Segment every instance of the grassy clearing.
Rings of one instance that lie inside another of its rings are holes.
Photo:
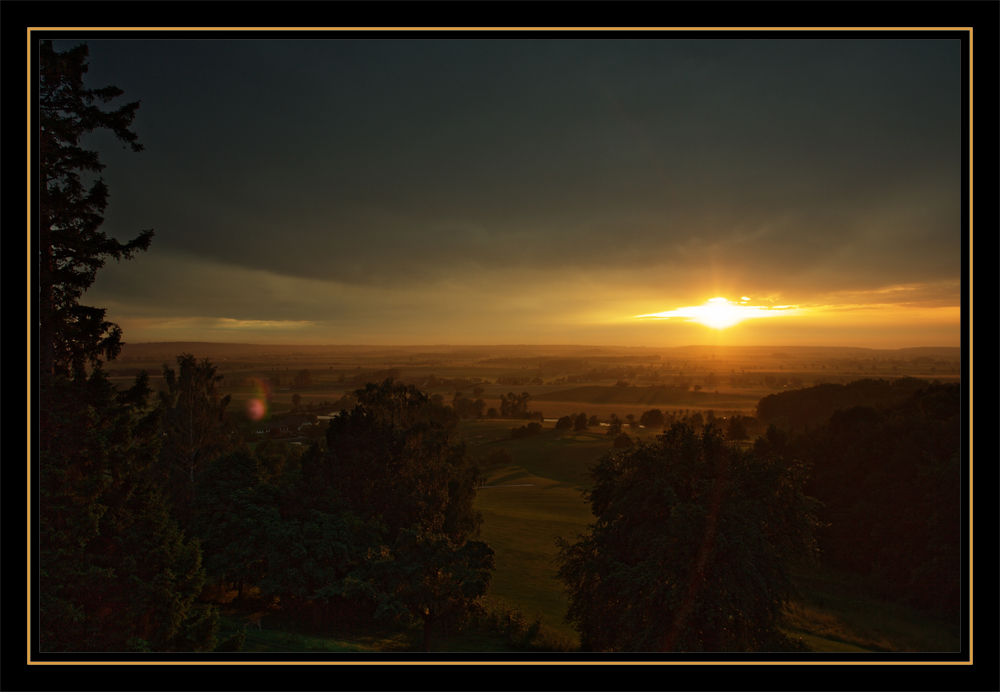
[[[243,631],[246,637],[241,651],[248,653],[333,653],[389,651],[405,651],[410,649],[412,642],[407,632],[357,632],[323,635],[305,632],[296,624],[283,621],[279,618],[265,619],[260,629],[251,625],[244,629],[245,619],[235,610],[223,611],[217,638],[221,641],[234,634]]]
[[[460,436],[466,441],[470,454],[477,459],[485,458],[492,450],[499,447],[506,448],[520,467],[537,476],[582,489],[589,484],[588,465],[596,462],[599,457],[611,448],[611,439],[603,432],[576,432],[550,428],[538,435],[529,438],[511,439],[511,428],[524,424],[514,421],[470,421],[460,424]]]
[[[562,621],[569,603],[556,576],[556,538],[572,536],[584,532],[593,517],[578,488],[534,475],[521,467],[508,467],[491,476],[486,485],[518,484],[518,487],[500,487],[484,488],[477,494],[476,507],[483,515],[482,537],[495,549],[497,567],[490,589],[491,597],[504,600],[531,617],[541,616],[544,624],[578,642],[577,633]]]

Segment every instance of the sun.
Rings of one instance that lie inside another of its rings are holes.
[[[704,305],[692,308],[693,316],[690,320],[718,330],[722,330],[735,325],[744,320],[747,316],[740,306],[732,303],[723,297],[717,297],[709,300]]]
[[[774,316],[781,314],[789,315],[801,312],[797,306],[781,306],[769,307],[748,305],[749,298],[744,296],[738,304],[723,297],[714,297],[699,306],[690,306],[652,314],[638,315],[637,318],[668,319],[675,317],[683,318],[689,322],[695,322],[716,330],[725,330],[746,320]]]

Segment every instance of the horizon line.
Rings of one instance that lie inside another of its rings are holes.
[[[892,348],[880,347],[838,345],[772,344],[688,344],[680,346],[654,346],[642,345],[628,346],[604,344],[542,343],[475,343],[471,344],[451,343],[416,344],[358,343],[328,343],[322,344],[281,342],[277,343],[224,341],[176,340],[168,341],[123,342],[122,347],[181,344],[200,344],[219,346],[252,346],[330,348],[573,348],[632,349],[662,350],[667,349],[700,348],[713,348],[722,349],[737,348],[846,349],[881,350],[902,350],[928,348],[939,349],[962,349],[962,345],[921,345]]]

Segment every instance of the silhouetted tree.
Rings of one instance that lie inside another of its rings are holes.
[[[304,449],[301,445],[292,445],[285,441],[265,439],[259,442],[255,448],[254,453],[260,464],[260,469],[264,480],[276,485],[280,483],[286,473],[292,472],[300,468],[301,460]]]
[[[512,439],[518,439],[539,434],[542,432],[542,425],[537,422],[532,422],[524,426],[519,427],[521,428],[513,428],[511,431],[511,435]]]
[[[664,426],[665,420],[663,413],[660,409],[653,409],[647,411],[642,414],[639,420],[641,425],[647,428],[660,428]]]
[[[829,421],[806,434],[790,437],[776,429],[757,444],[782,449],[812,463],[815,470],[807,488],[823,504],[818,515],[825,525],[818,535],[825,564],[869,576],[870,583],[881,584],[882,596],[909,601],[911,605],[942,611],[953,617],[961,608],[963,580],[962,538],[962,401],[964,394],[960,384],[926,384],[906,399],[883,407],[858,406],[834,412]]]
[[[168,493],[176,515],[185,527],[190,520],[196,477],[208,462],[221,455],[246,446],[237,430],[225,417],[225,411],[230,401],[230,395],[222,396],[217,387],[223,376],[216,374],[217,368],[207,358],[199,362],[192,354],[177,355],[178,372],[164,364],[163,370],[167,391],[160,393],[164,437],[158,467],[158,482]]]
[[[44,651],[180,651],[211,650],[219,620],[213,608],[195,603],[204,579],[198,542],[185,539],[157,488],[149,482],[149,469],[160,449],[159,410],[148,409],[148,376],[142,371],[131,389],[119,393],[101,367],[102,358],[113,359],[121,349],[121,329],[104,319],[105,309],[81,306],[78,302],[108,258],[123,259],[149,246],[152,230],[123,245],[99,231],[109,192],[100,178],[86,191],[79,174],[103,170],[96,153],[79,148],[80,136],[98,129],[108,129],[135,151],[142,150],[129,126],[138,107],[137,102],[107,113],[93,102],[107,103],[123,93],[114,87],[92,90],[83,87],[88,50],[85,45],[57,54],[49,40],[39,44],[39,301],[38,569],[39,647]]]
[[[528,404],[532,398],[528,392],[523,392],[519,396],[511,392],[506,395],[501,395],[501,406],[500,413],[501,417],[525,417],[528,413]]]
[[[614,448],[623,448],[632,447],[633,445],[631,438],[629,438],[627,434],[623,433],[615,437],[613,444]]]
[[[805,648],[790,640],[779,630],[783,609],[794,590],[789,569],[797,559],[814,555],[815,502],[801,492],[807,473],[803,465],[772,454],[763,457],[725,445],[720,434],[711,426],[700,436],[690,427],[677,423],[652,446],[640,445],[616,456],[609,453],[592,469],[593,487],[588,496],[596,520],[589,533],[573,543],[560,539],[559,574],[571,597],[567,619],[581,632],[584,649],[598,651],[767,651]]]
[[[378,384],[371,383],[356,392],[358,403],[354,409],[331,420],[327,432],[330,482],[359,516],[379,520],[388,528],[389,541],[394,541],[399,531],[419,524],[434,533],[449,533],[460,539],[477,534],[481,517],[471,506],[480,478],[463,445],[454,441],[458,417],[450,407],[435,404],[415,386],[399,384],[390,379]]]
[[[741,441],[749,438],[745,424],[742,422],[742,416],[734,415],[728,420],[727,425],[726,438],[731,441]]]
[[[98,367],[87,380],[43,377],[39,400],[43,434],[39,457],[39,643],[46,651],[211,650],[218,618],[212,609],[194,604],[204,579],[198,543],[184,538],[157,489],[149,482],[147,472],[159,449],[158,411],[147,410],[148,381],[144,373],[130,390],[120,393],[108,382],[106,374]]]
[[[61,53],[55,51],[51,41],[42,41],[39,45],[39,223],[38,230],[39,264],[39,366],[41,374],[70,373],[83,377],[86,364],[96,365],[102,357],[112,361],[121,350],[121,328],[105,319],[106,309],[80,305],[79,301],[108,259],[124,260],[149,247],[154,232],[148,229],[127,243],[121,243],[100,231],[108,201],[108,189],[100,177],[86,190],[81,180],[81,173],[98,173],[105,168],[95,152],[79,147],[81,136],[99,129],[107,129],[136,153],[144,150],[130,127],[140,103],[132,102],[112,111],[104,111],[96,103],[108,103],[124,93],[114,86],[88,90],[82,80],[87,71],[88,47],[84,44]]]
[[[611,414],[609,427],[606,434],[615,438],[622,434],[622,423],[616,414]]]
[[[423,651],[430,651],[432,627],[441,617],[459,610],[468,610],[473,603],[487,592],[495,565],[495,551],[483,541],[457,541],[445,534],[430,532],[420,526],[415,526],[400,533],[390,551],[372,565],[373,581],[377,588],[379,605],[375,617],[410,617],[421,620],[424,626]]]
[[[215,458],[210,462],[196,480],[192,531],[201,541],[207,573],[211,580],[221,579],[238,584],[238,598],[241,605],[244,582],[258,584],[263,576],[267,546],[267,524],[278,521],[277,508],[268,490],[262,468],[254,453],[247,448]]]
[[[469,458],[464,446],[453,439],[458,417],[451,408],[435,404],[417,388],[387,380],[356,391],[358,406],[332,420],[327,433],[328,457],[316,457],[313,467],[320,474],[310,487],[330,487],[351,513],[371,526],[377,526],[383,544],[369,548],[369,553],[379,557],[360,568],[351,584],[364,583],[379,605],[378,615],[415,616],[424,619],[426,643],[433,623],[442,614],[470,602],[485,592],[493,565],[493,550],[476,539],[482,519],[472,504],[480,482],[479,467]]]
[[[479,462],[479,468],[483,470],[489,470],[509,466],[514,463],[511,453],[505,448],[498,448],[491,451],[485,460]]]

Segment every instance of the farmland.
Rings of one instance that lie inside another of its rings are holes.
[[[484,410],[501,408],[501,396],[528,393],[527,411],[541,414],[541,433],[515,440],[510,432],[526,421],[487,416],[460,421],[457,433],[471,457],[487,467],[474,506],[484,517],[480,535],[496,552],[496,567],[487,601],[540,621],[556,640],[578,646],[579,634],[563,620],[569,601],[556,575],[556,539],[584,534],[593,518],[586,500],[590,467],[603,455],[614,451],[606,426],[612,415],[637,421],[646,410],[657,408],[681,421],[697,415],[752,416],[761,397],[823,383],[845,383],[868,377],[958,380],[958,350],[872,351],[861,349],[697,349],[618,353],[597,350],[512,348],[402,349],[234,346],[211,344],[128,344],[110,374],[123,385],[142,368],[150,371],[152,388],[160,387],[158,373],[180,351],[211,360],[221,377],[221,391],[231,397],[229,412],[236,419],[245,418],[247,402],[262,395],[261,382],[268,382],[269,416],[276,419],[292,411],[328,416],[352,405],[351,393],[365,381],[390,375],[448,403],[455,397],[482,398]],[[818,651],[872,651],[949,650],[958,644],[953,627],[928,614],[882,600],[881,593],[855,578],[803,566],[798,572],[802,595],[790,608],[787,631]],[[555,429],[556,419],[582,413],[598,419],[585,430]],[[410,646],[396,636],[373,633],[366,647],[391,651]],[[653,442],[661,430],[625,425],[624,431],[635,442]],[[287,442],[324,445],[319,419],[316,435],[285,434]],[[471,643],[451,635],[447,645],[462,650],[488,650],[498,644]],[[488,467],[497,450],[505,450],[511,463]],[[308,648],[334,650],[344,642],[323,644],[310,638]],[[278,651],[294,645],[295,632],[289,632]],[[271,650],[265,640],[258,650]]]

